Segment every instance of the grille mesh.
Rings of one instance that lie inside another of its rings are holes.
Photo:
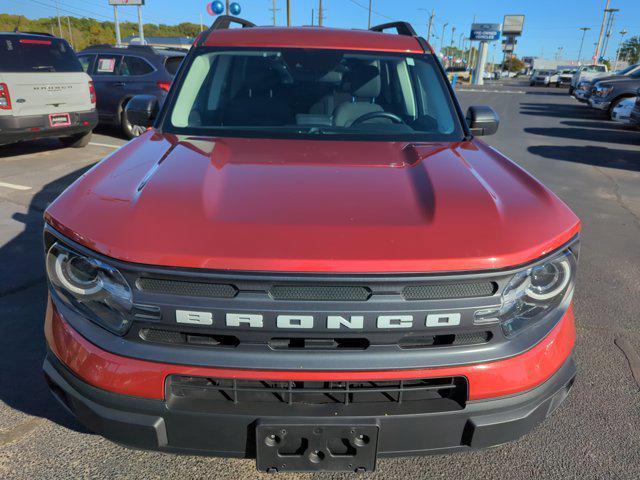
[[[474,283],[431,284],[408,286],[403,289],[403,297],[407,300],[423,300],[480,297],[491,296],[497,291],[497,285],[493,282],[476,282]]]
[[[140,290],[161,294],[203,297],[226,298],[232,298],[236,296],[238,292],[235,286],[226,284],[221,284],[194,282],[148,278],[138,278],[137,285]]]
[[[272,298],[276,300],[307,301],[366,301],[371,295],[371,289],[359,286],[306,286],[284,285],[271,286],[269,292]]]

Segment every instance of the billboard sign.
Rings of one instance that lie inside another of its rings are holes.
[[[116,6],[144,6],[145,2],[145,0],[108,0],[109,5]]]
[[[502,32],[505,35],[522,35],[523,30],[525,15],[505,15],[504,18]]]
[[[500,24],[494,23],[472,23],[470,38],[471,40],[482,41],[494,41],[500,39],[500,34],[501,28]]]

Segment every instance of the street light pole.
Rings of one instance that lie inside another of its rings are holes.
[[[372,0],[369,0],[368,20],[368,29],[371,29],[371,25],[372,9]]]
[[[578,64],[580,65],[582,62],[582,54],[585,37],[587,31],[591,30],[591,28],[589,27],[582,27],[578,29],[583,31],[582,36],[578,57]]]
[[[287,22],[287,26],[290,27],[291,25],[291,21],[290,0],[287,0],[286,4]]]
[[[435,10],[432,10],[429,20],[427,36],[427,42],[430,43],[431,34],[433,22],[435,15]]]
[[[440,46],[440,53],[442,53],[443,45],[444,47],[445,30],[449,23],[448,22],[443,24],[442,35],[440,41],[441,39]]]
[[[615,17],[615,13],[619,11],[619,9],[609,9],[609,18],[608,27],[606,31],[604,46],[602,52],[602,57],[605,57],[612,31]]]
[[[618,68],[618,64],[620,52],[623,44],[625,35],[629,32],[628,31],[623,29],[620,33],[621,37],[617,52],[616,54],[616,58],[614,66],[614,70],[615,72]]]

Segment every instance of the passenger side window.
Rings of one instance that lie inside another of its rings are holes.
[[[84,72],[87,73],[89,72],[92,62],[95,57],[95,55],[79,55],[78,58]]]
[[[121,75],[128,76],[140,76],[148,74],[154,71],[153,67],[149,63],[143,59],[138,57],[129,56],[125,56],[124,61],[121,68]]]
[[[110,76],[119,75],[119,71],[118,71],[122,57],[117,55],[98,55],[94,74],[99,75]]]

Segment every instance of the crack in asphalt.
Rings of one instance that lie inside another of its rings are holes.
[[[640,356],[630,343],[628,339],[625,338],[619,339],[618,338],[614,340],[615,345],[622,351],[626,358],[630,367],[632,375],[639,390],[640,390]]]
[[[620,191],[620,186],[616,180],[612,176],[608,174],[601,168],[597,166],[593,166],[593,168],[605,177],[613,185],[611,190],[616,200],[616,202],[619,206],[630,214],[636,227],[640,230],[640,215],[633,211],[633,209],[626,204]]]

